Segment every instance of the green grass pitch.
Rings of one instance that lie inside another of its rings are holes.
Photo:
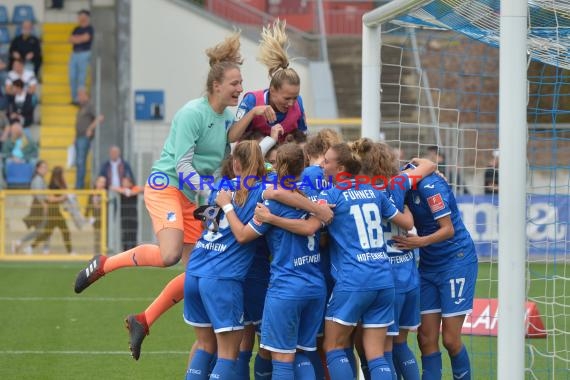
[[[143,345],[141,359],[137,362],[130,357],[127,332],[122,320],[127,314],[141,311],[171,278],[182,272],[182,266],[166,269],[140,268],[124,269],[109,275],[80,295],[73,294],[73,281],[82,264],[72,263],[0,263],[0,379],[171,379],[184,377],[189,350],[194,340],[193,330],[182,320],[182,305],[177,305],[156,322]],[[464,336],[464,341],[471,356],[474,379],[496,379],[496,338]],[[569,378],[566,362],[568,352],[560,352],[564,360],[534,356],[533,372],[537,379]],[[480,264],[477,298],[496,297],[497,264]],[[531,281],[531,294],[559,296],[558,301],[569,299],[563,295],[564,286],[550,287],[550,281]],[[543,316],[548,312],[559,317],[544,319],[548,329],[553,322],[563,328],[570,325],[565,303],[548,310],[540,310]],[[545,351],[565,347],[567,336],[561,336],[559,341],[552,339],[537,339],[526,341]],[[531,267],[534,278],[539,274],[552,275],[552,265],[536,264]],[[450,378],[448,357],[444,355],[444,378]],[[415,335],[411,334],[409,342],[416,352]],[[527,367],[532,358],[527,355]],[[527,378],[533,378],[529,372]]]

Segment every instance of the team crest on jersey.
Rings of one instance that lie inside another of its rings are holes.
[[[176,213],[172,211],[168,211],[170,212],[167,212],[166,219],[168,222],[175,222],[176,220]]]
[[[414,204],[419,205],[421,201],[419,196],[416,196],[414,199]]]
[[[439,211],[445,208],[445,207],[441,194],[437,194],[427,198],[428,204],[432,213],[434,213]]]
[[[329,203],[328,202],[326,199],[318,199],[317,202],[317,204],[321,205],[325,205]]]

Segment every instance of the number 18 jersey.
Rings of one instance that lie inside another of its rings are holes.
[[[360,291],[375,290],[393,287],[393,280],[389,261],[384,243],[382,225],[382,218],[391,219],[398,213],[397,209],[386,197],[382,191],[374,189],[371,185],[360,185],[356,187],[353,181],[348,189],[349,182],[337,184],[334,188],[321,192],[318,198],[330,204],[335,204],[333,221],[328,227],[331,238],[330,246],[331,264],[331,272],[335,280],[335,291]]]

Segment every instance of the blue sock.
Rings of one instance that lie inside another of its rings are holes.
[[[349,380],[354,378],[353,370],[350,365],[349,360],[346,355],[346,351],[343,349],[337,349],[326,353],[327,361],[327,366],[329,370],[329,373],[331,380]]]
[[[214,355],[208,353],[208,352],[198,349],[197,349],[187,370],[185,380],[207,380],[209,376],[210,368],[210,363],[214,360]]]
[[[353,374],[352,380],[356,378],[357,369],[356,368],[356,360],[353,347],[349,347],[351,348],[345,348],[345,353],[351,367]]]
[[[238,356],[235,370],[237,375],[236,380],[250,380],[250,370],[249,365],[252,354],[252,351],[240,351]]]
[[[254,380],[270,380],[272,376],[272,364],[271,360],[264,359],[257,353],[254,363]]]
[[[393,347],[393,351],[394,365],[398,376],[402,377],[406,380],[420,380],[419,368],[415,357],[413,353],[410,349],[406,342],[399,344],[394,343]]]
[[[214,355],[213,353],[213,358],[210,363],[209,371],[208,372],[208,377],[211,374],[217,362],[217,353],[215,353]]]
[[[470,380],[471,378],[471,370],[469,357],[465,346],[463,346],[460,352],[456,356],[450,357],[453,375],[455,379]]]
[[[236,379],[235,367],[236,365],[236,360],[233,360],[218,358],[216,364],[216,365],[212,371],[210,378],[221,380],[229,380]]]
[[[289,363],[277,361],[273,360],[272,363],[273,367],[272,380],[288,380],[295,379],[295,375],[294,364],[293,362]]]
[[[294,367],[294,380],[316,380],[315,371],[311,362],[304,352],[297,352],[295,356]]]
[[[422,356],[421,360],[422,362],[422,380],[441,380],[442,376],[442,361],[441,352],[437,352],[433,353],[426,356]]]
[[[392,378],[395,380],[396,380],[397,375],[396,374],[395,367],[394,367],[392,351],[385,351],[384,353],[384,357],[389,367],[392,374]]]
[[[388,364],[385,357],[381,356],[374,359],[368,361],[369,370],[370,372],[371,380],[392,380],[392,373]]]
[[[324,367],[318,352],[316,351],[305,351],[304,353],[309,359],[314,369],[315,374],[315,378],[318,380],[324,380],[325,378],[325,374]]]
[[[360,360],[361,368],[364,378],[364,380],[370,380],[370,374],[368,364],[366,357],[363,352],[358,352],[358,353]]]

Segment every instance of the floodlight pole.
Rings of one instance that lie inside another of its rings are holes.
[[[524,357],[525,341],[525,290],[526,226],[526,180],[527,108],[527,0],[501,0],[500,31],[499,147],[501,160],[504,164],[499,167],[499,252],[499,280],[498,284],[499,308],[498,347],[497,364],[499,380],[516,379],[523,379],[525,367]]]

